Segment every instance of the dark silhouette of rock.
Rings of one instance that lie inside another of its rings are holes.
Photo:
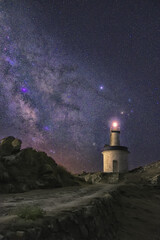
[[[0,156],[8,156],[15,153],[20,151],[21,147],[21,142],[22,144],[21,140],[17,139],[12,136],[8,136],[10,137],[2,138],[4,139],[0,140]]]
[[[20,150],[21,140],[17,139],[13,137],[9,137],[2,140],[1,143],[0,166],[0,192],[21,192],[31,190],[31,189],[46,188],[60,187],[76,185],[78,184],[75,177],[70,173],[62,167],[57,165],[55,161],[44,152],[39,152],[31,148],[28,148]]]

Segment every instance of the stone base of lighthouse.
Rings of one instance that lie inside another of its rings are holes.
[[[114,173],[120,173],[127,172],[128,170],[128,156],[129,152],[127,148],[128,147],[118,146],[109,146],[105,147],[102,153],[103,155],[103,172]]]

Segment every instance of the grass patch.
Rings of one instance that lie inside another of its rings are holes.
[[[19,207],[16,211],[16,214],[17,216],[26,220],[36,220],[36,219],[44,217],[45,213],[45,211],[41,208],[38,206],[34,205],[30,206],[31,205],[27,205]]]

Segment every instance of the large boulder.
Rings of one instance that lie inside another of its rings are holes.
[[[0,139],[0,156],[8,156],[15,153],[19,152],[21,148],[21,142],[22,144],[21,140],[14,138],[16,137],[10,136],[5,138],[4,137],[1,141]]]
[[[13,137],[9,137],[1,140],[1,149],[0,160],[0,192],[18,192],[27,191],[32,189],[45,188],[51,188],[69,186],[76,185],[79,183],[74,176],[61,166],[57,165],[55,161],[44,152],[39,152],[31,148],[28,148],[20,150],[21,141]]]

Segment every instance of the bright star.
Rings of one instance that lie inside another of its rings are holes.
[[[27,88],[23,87],[22,86],[21,90],[24,94],[25,93],[29,90]]]
[[[101,89],[99,90],[103,90],[104,88],[105,87],[101,85],[99,88]]]

